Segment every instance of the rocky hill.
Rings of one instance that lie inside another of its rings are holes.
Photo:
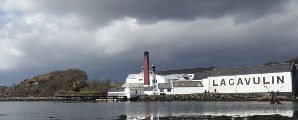
[[[0,86],[0,93],[5,91],[8,87],[6,86]]]
[[[55,94],[60,93],[69,93],[78,92],[83,88],[87,87],[87,76],[86,72],[83,71],[78,69],[69,69],[71,70],[63,71],[54,71],[47,74],[37,76],[32,78],[26,79],[20,83],[10,88],[4,92],[0,94],[2,96],[10,96],[10,97],[14,96],[18,97],[29,96],[45,96],[43,97],[51,96],[55,96]]]

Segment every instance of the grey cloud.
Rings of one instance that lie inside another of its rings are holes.
[[[50,12],[53,14],[59,14],[76,13],[82,16],[92,25],[98,26],[109,23],[112,20],[117,19],[121,19],[125,17],[132,17],[138,19],[142,23],[153,23],[162,20],[193,20],[198,17],[203,18],[210,18],[212,19],[222,17],[226,15],[234,16],[237,22],[244,22],[256,19],[266,15],[281,12],[284,8],[284,4],[289,2],[285,0],[281,1],[274,1],[268,0],[256,1],[234,0],[222,0],[218,1],[202,0],[189,0],[185,1],[177,0],[167,0],[163,1],[157,0],[152,0],[148,1],[146,0],[114,1],[106,0],[96,1],[90,0],[82,2],[78,1],[67,1],[69,0],[61,1],[52,0],[50,1],[39,1],[43,10]]]
[[[10,13],[16,15],[7,21],[1,22],[0,31],[8,30],[8,36],[0,36],[1,41],[8,39],[9,47],[20,51],[21,56],[16,56],[9,57],[6,61],[17,66],[16,70],[0,72],[1,77],[0,84],[6,84],[17,83],[24,79],[47,73],[54,70],[64,70],[74,68],[78,68],[84,70],[88,73],[90,79],[94,78],[105,79],[111,77],[111,78],[123,83],[128,74],[140,72],[143,65],[143,52],[147,50],[150,52],[150,64],[156,65],[158,70],[181,69],[199,67],[230,67],[254,65],[258,65],[273,60],[277,60],[281,62],[289,58],[294,57],[297,46],[296,40],[298,11],[295,7],[289,10],[287,1],[224,1],[141,1],[108,1],[88,1],[84,2],[72,1],[35,1],[40,8],[18,14]],[[33,19],[30,24],[25,23],[25,18],[29,19]],[[34,16],[39,16],[43,19],[37,19],[34,23]],[[0,55],[9,55],[0,49]],[[5,26],[10,22],[10,29]]]

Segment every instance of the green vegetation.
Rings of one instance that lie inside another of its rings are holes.
[[[102,93],[98,91],[87,91],[89,90],[85,91],[75,92],[77,94],[85,94],[98,93]]]
[[[86,72],[78,69],[69,69],[71,70],[63,71],[54,71],[47,74],[37,76],[32,78],[26,79],[20,83],[16,85],[14,85],[4,92],[0,93],[0,96],[8,96],[12,97],[13,96],[22,97],[35,96],[35,97],[39,96],[43,97],[54,96],[57,94],[63,94],[74,93],[78,94],[99,93],[107,93],[107,92],[111,87],[115,87],[123,85],[121,84],[111,84],[111,79],[104,80],[104,81],[96,79],[92,80],[89,82],[87,81],[88,79]]]
[[[94,91],[103,92],[103,93],[108,91],[111,87],[110,84],[111,86],[111,78],[104,80],[94,79],[89,82],[89,90]]]

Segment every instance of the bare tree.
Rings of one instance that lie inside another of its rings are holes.
[[[269,62],[262,64],[265,65],[278,64],[281,64],[277,61],[269,61]]]
[[[293,58],[292,58],[285,61],[283,62],[286,63],[293,63],[294,61],[294,64],[298,64],[298,56]]]

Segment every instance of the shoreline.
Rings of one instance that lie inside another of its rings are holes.
[[[3,101],[63,101],[63,99],[56,97],[0,97],[0,102]]]
[[[270,101],[272,100],[272,96],[268,93],[232,93],[234,94],[226,93],[201,93],[199,94],[185,94],[165,95],[143,95],[139,96],[138,101]],[[277,96],[278,101],[298,101],[295,97],[291,96]]]
[[[133,98],[129,100],[131,101],[272,101],[272,96],[268,93],[238,93],[234,94],[220,93],[202,93],[198,94],[185,94],[165,95],[142,95],[136,98]],[[32,97],[0,97],[0,101],[64,101],[69,102],[73,101],[88,102],[100,102],[103,100],[91,99],[84,99],[77,97],[72,98],[68,97],[56,97],[58,96],[50,97],[36,97],[30,96]],[[277,96],[278,101],[298,101],[298,99],[293,96]],[[114,100],[117,101],[122,101],[120,100],[116,99]],[[111,101],[108,98],[107,101]]]

